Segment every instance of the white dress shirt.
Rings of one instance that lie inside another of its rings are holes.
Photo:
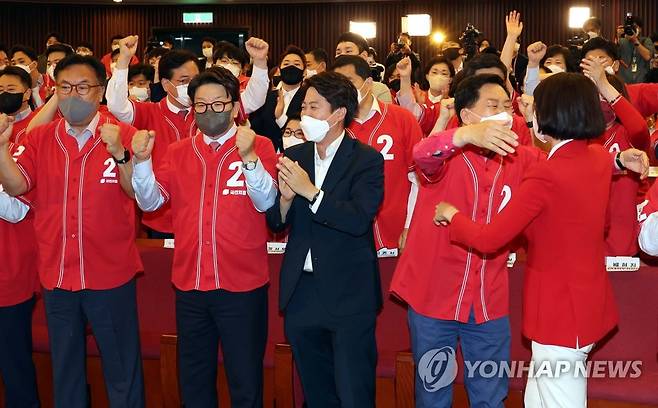
[[[252,74],[247,84],[245,89],[241,94],[241,100],[245,113],[248,114],[257,110],[265,104],[269,88],[269,78],[267,69],[254,66],[252,70]]]
[[[524,93],[533,97],[534,91],[539,84],[540,80],[540,67],[535,67],[533,68],[527,68],[526,75],[524,82]]]
[[[93,137],[96,131],[100,118],[100,113],[97,112],[95,116],[92,120],[83,131],[79,133],[74,129],[71,126],[66,120],[65,123],[65,129],[68,135],[76,139],[78,146],[79,150],[81,150],[89,139]]]
[[[134,108],[128,98],[129,93],[128,88],[128,68],[121,69],[115,68],[107,84],[106,97],[108,110],[119,120],[125,123],[132,124],[134,119]]]
[[[283,91],[284,105],[283,112],[281,116],[275,119],[275,120],[280,129],[284,126],[288,119],[287,115],[286,113],[289,107],[291,101],[297,92],[300,88],[299,86],[287,92],[284,88]]]
[[[326,148],[324,159],[320,158],[317,149],[317,145],[314,144],[314,183],[317,188],[320,189],[319,195],[313,205],[309,205],[312,213],[316,213],[321,203],[324,193],[321,188],[337,151],[346,133],[344,132]],[[312,272],[313,270],[311,251],[310,248],[305,259],[303,270],[307,272]]]
[[[131,183],[135,192],[135,197],[139,207],[144,211],[148,212],[155,211],[163,205],[165,200],[157,186],[157,182],[152,167],[152,159],[134,164],[134,168]],[[243,173],[246,181],[247,193],[257,211],[264,212],[272,206],[276,200],[277,192],[276,186],[271,176],[265,169],[261,161],[259,159],[254,170],[249,170],[243,169]],[[218,142],[222,145],[235,135],[237,131],[237,126],[233,125],[225,134],[215,139],[203,135],[204,143],[209,144],[212,142]]]

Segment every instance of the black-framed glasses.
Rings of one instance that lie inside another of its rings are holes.
[[[302,130],[301,129],[295,130],[294,130],[290,128],[286,128],[283,133],[283,134],[284,137],[288,137],[293,136],[299,139],[303,139],[304,138],[304,134]]]
[[[71,93],[75,88],[77,95],[83,96],[88,94],[92,88],[100,87],[103,86],[99,84],[95,85],[83,84],[74,85],[66,83],[62,84],[56,86],[57,90],[62,94],[67,95]]]
[[[224,102],[220,101],[216,101],[212,103],[208,103],[198,102],[194,103],[194,111],[199,114],[205,113],[208,109],[209,106],[213,112],[217,113],[221,113],[226,111],[228,105],[232,105],[233,101]]]

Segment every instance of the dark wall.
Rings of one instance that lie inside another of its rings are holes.
[[[338,34],[348,30],[349,20],[377,22],[377,38],[371,41],[382,57],[400,29],[400,17],[409,13],[428,13],[432,15],[434,30],[442,30],[455,39],[469,21],[490,37],[494,46],[501,47],[505,37],[504,17],[507,11],[516,9],[522,12],[524,24],[523,49],[531,42],[540,39],[549,43],[565,42],[572,33],[567,26],[568,8],[575,5],[591,7],[593,14],[603,18],[605,35],[612,37],[614,26],[622,22],[625,11],[631,11],[644,18],[646,35],[658,30],[658,0],[538,0],[534,1],[482,0],[435,0],[428,1],[357,2],[351,3],[277,5],[149,6],[112,5],[103,6],[0,3],[0,42],[8,45],[20,43],[31,45],[41,52],[45,46],[45,35],[50,31],[60,31],[66,40],[74,45],[81,41],[91,41],[95,46],[97,56],[108,52],[110,37],[116,33],[139,33],[143,45],[150,35],[152,27],[182,27],[182,11],[214,11],[216,26],[248,27],[252,35],[266,39],[271,45],[270,59],[276,60],[287,44],[294,43],[306,49],[318,46],[324,47],[332,56]],[[414,37],[414,47],[426,59],[438,51],[428,38]]]

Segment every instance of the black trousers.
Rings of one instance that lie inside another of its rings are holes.
[[[217,387],[218,353],[218,345],[222,346],[223,360],[229,387],[232,408],[263,408],[263,361],[267,337],[267,328],[268,294],[266,286],[247,292],[230,292],[225,290],[203,291],[184,291],[176,290],[176,316],[178,336],[179,368],[179,377],[183,403],[186,408],[218,407]]]
[[[28,300],[19,304],[0,308],[0,374],[4,383],[5,393],[5,407],[10,408],[26,408],[39,407],[39,401],[36,380],[35,369],[32,358],[32,313],[35,302],[34,296]]]
[[[375,388],[377,353],[375,335],[376,312],[339,317],[332,315],[325,305],[321,303],[317,294],[315,278],[312,273],[302,273],[300,280],[285,311],[285,333],[291,345],[296,365],[300,375],[306,401],[308,408],[366,408],[375,407]]]
[[[145,406],[143,376],[136,299],[136,290],[135,279],[117,288],[106,290],[85,290],[74,292],[58,289],[52,290],[43,290],[49,334],[53,371],[55,408],[87,408],[88,398],[86,380],[86,338],[85,333],[86,323],[90,325],[100,352],[105,383],[111,408],[140,408]]]

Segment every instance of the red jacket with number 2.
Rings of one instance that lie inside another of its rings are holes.
[[[487,225],[475,223],[464,213],[456,214],[449,228],[452,240],[474,248],[484,253],[494,252],[523,231],[528,241],[528,257],[525,275],[523,302],[523,332],[526,337],[540,343],[575,348],[577,343],[582,346],[596,342],[617,325],[618,315],[613,292],[604,264],[604,232],[613,165],[608,152],[598,145],[588,145],[586,141],[572,141],[560,146],[546,162],[540,162],[527,173],[518,192],[511,200],[508,206]]]

